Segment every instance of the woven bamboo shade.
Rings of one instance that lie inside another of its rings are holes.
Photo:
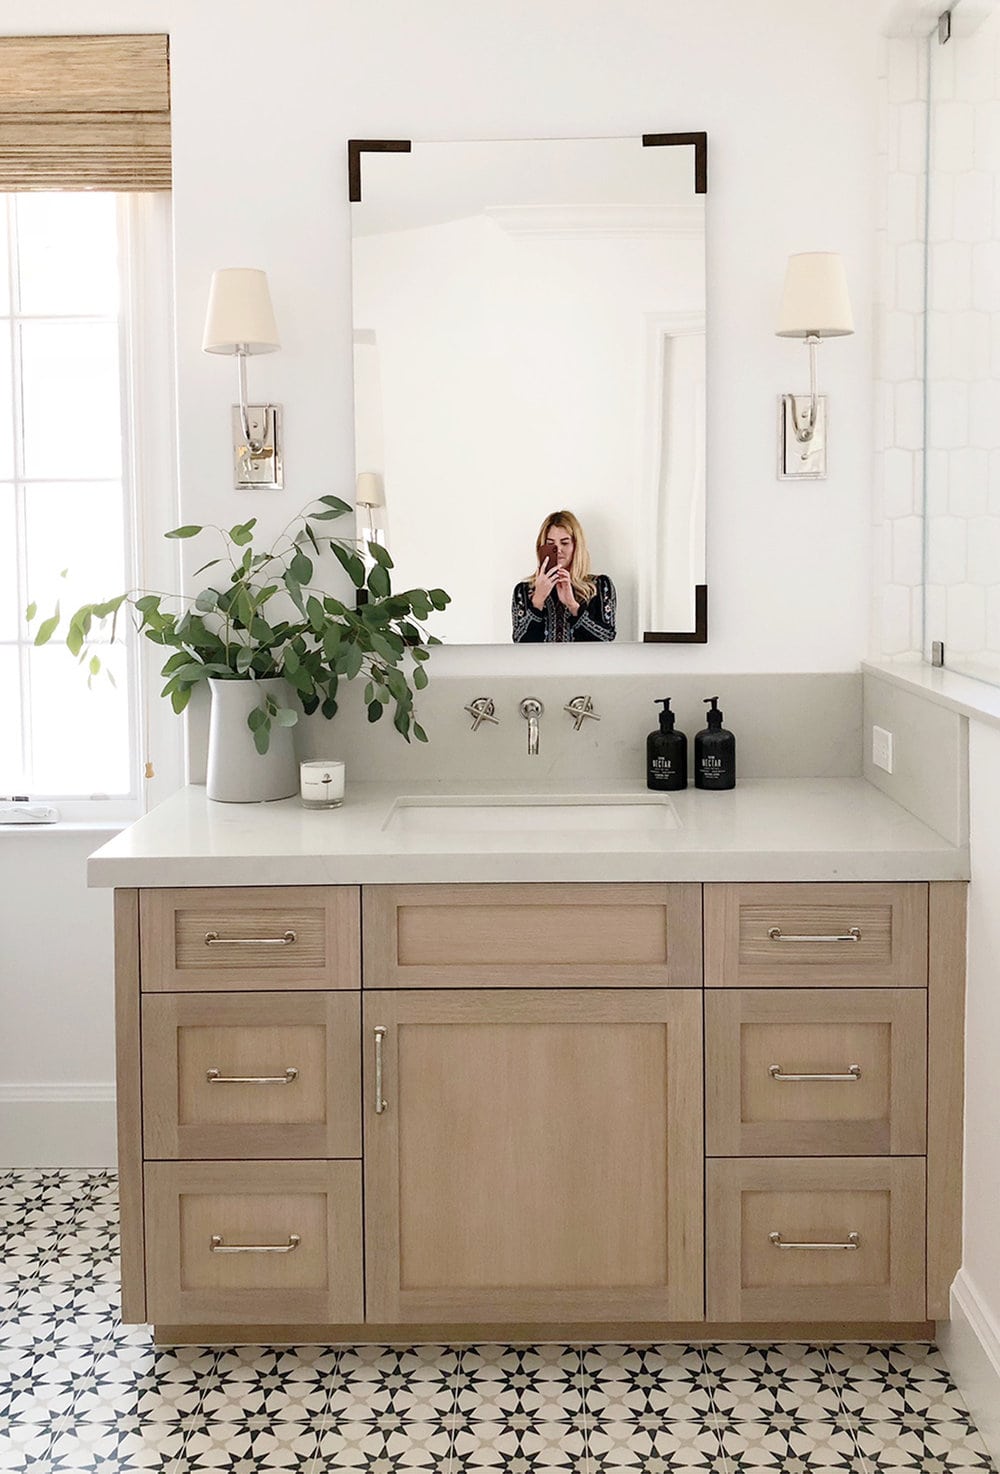
[[[0,191],[97,189],[119,191],[169,190],[171,182],[168,36],[163,34],[25,37],[0,37]]]

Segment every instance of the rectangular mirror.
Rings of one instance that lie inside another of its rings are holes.
[[[385,543],[395,563],[394,588],[443,586],[454,601],[431,627],[448,644],[508,644],[515,641],[706,640],[705,509],[705,254],[706,136],[695,133],[616,138],[467,142],[351,141],[350,151],[358,537]],[[573,514],[557,525],[558,557],[540,552],[554,512]]]

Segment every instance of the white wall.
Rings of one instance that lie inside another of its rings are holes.
[[[335,7],[318,0],[147,0],[3,0],[0,33],[170,30],[172,73],[180,492],[182,520],[230,523],[254,513],[274,530],[319,493],[351,494],[354,472],[346,139],[350,137],[458,138],[564,136],[705,129],[710,139],[708,219],[708,568],[711,644],[701,646],[440,651],[431,666],[441,674],[557,672],[832,671],[853,669],[868,645],[872,350],[869,320],[875,216],[875,32],[882,11],[865,0],[806,6],[795,0],[704,0],[698,5],[669,0],[507,0],[491,8],[455,0],[375,0]],[[775,477],[776,395],[806,383],[805,354],[772,334],[786,255],[804,249],[836,249],[846,256],[859,332],[822,350],[822,388],[832,396],[834,433],[828,482],[780,484]],[[232,366],[199,350],[209,276],[215,267],[245,264],[268,270],[284,351],[252,362],[251,392],[284,404],[286,492],[254,498],[232,492],[228,433]],[[105,1028],[99,1039],[56,1025],[73,1047],[65,1080],[110,1080],[110,974],[95,941],[86,955],[69,937],[53,974],[72,978],[74,962],[101,979]],[[45,1079],[48,1037],[30,1037],[21,1064]],[[59,891],[66,905],[82,905],[79,868]],[[41,885],[29,903],[37,910],[47,895]]]

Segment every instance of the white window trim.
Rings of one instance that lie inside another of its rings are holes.
[[[118,195],[119,252],[123,264],[120,324],[120,368],[123,411],[122,474],[125,524],[131,574],[138,588],[167,590],[180,588],[181,569],[178,546],[164,541],[163,534],[178,522],[171,235],[171,197],[166,191]],[[63,825],[123,828],[185,782],[183,725],[159,694],[159,667],[168,652],[135,635],[129,618],[126,646],[130,688],[130,757],[133,775],[131,794],[83,798],[31,791],[30,800],[58,807]],[[13,826],[2,833],[30,833],[29,826]],[[154,776],[143,776],[151,765]]]

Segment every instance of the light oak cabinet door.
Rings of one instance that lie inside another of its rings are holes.
[[[371,992],[363,1001],[365,1128],[366,1315],[368,1323],[593,1320],[702,1320],[702,997],[691,990],[570,990]]]
[[[739,990],[720,989],[706,994],[706,1149],[708,1156],[921,1155],[926,1148],[926,991],[918,989],[807,989]]]

